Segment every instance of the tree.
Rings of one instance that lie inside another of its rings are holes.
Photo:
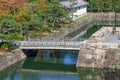
[[[116,32],[116,15],[117,17],[116,13],[119,11],[120,5],[119,4],[120,0],[112,0],[112,7],[113,5],[112,9],[115,14],[114,18],[114,22],[113,33],[114,35]]]
[[[1,33],[3,33],[7,32],[8,34],[12,29],[13,31],[17,30],[17,27],[18,25],[14,17],[12,16],[14,15],[8,14],[7,14],[1,19],[0,20]]]
[[[7,13],[11,11],[14,11],[15,10],[14,6],[15,2],[14,0],[10,1],[6,0],[0,0],[0,8],[1,12],[4,11]]]
[[[68,10],[63,7],[60,3],[59,0],[52,0],[47,6],[47,13],[49,13],[48,17],[49,15],[48,20],[48,21],[52,22],[52,26],[55,27],[60,27],[60,24],[68,18]]]
[[[61,27],[61,23],[62,23],[68,19],[66,18],[69,18],[68,14],[68,10],[63,7],[62,6],[59,1],[60,0],[34,0],[29,3],[25,4],[20,7],[18,6],[20,5],[16,6],[16,1],[14,6],[14,8],[6,13],[4,14],[0,14],[0,26],[1,30],[0,28],[2,34],[7,33],[5,32],[12,34],[12,32],[8,30],[10,29],[14,31],[13,32],[18,34],[21,35],[26,36],[24,35],[30,36],[34,36],[38,35],[38,36],[42,35],[43,32],[50,31],[55,28]],[[4,3],[8,5],[10,3]],[[7,7],[6,9],[8,9]]]
[[[39,3],[30,3],[28,4],[27,4],[22,7],[21,6],[21,10],[20,8],[19,10],[15,17],[16,17],[16,19],[20,24],[21,26],[20,27],[23,33],[21,34],[29,34],[30,31],[40,30],[39,27],[42,26],[42,21],[44,21],[40,18],[42,18],[40,15],[41,11],[40,13],[40,7]]]
[[[21,40],[22,38],[22,37],[18,32],[19,27],[18,29],[18,27],[19,25],[12,14],[5,14],[4,17],[3,16],[0,20],[0,39],[2,40],[6,40],[10,41],[13,40],[11,41],[17,40]]]

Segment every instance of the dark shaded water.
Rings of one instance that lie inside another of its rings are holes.
[[[69,51],[61,50],[63,51],[57,50],[53,51],[52,49],[52,51],[50,50],[46,52],[46,50],[41,50],[37,53],[37,57],[28,57],[25,62],[23,68],[25,69],[29,69],[42,70],[40,69],[45,70],[52,70],[63,71],[67,71],[76,72],[76,68],[75,68],[77,60],[78,55],[78,51]]]

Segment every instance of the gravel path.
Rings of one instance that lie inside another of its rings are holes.
[[[120,43],[120,35],[112,35],[108,37],[103,41],[106,43]]]

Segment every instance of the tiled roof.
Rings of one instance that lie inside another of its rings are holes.
[[[75,7],[88,4],[86,1],[81,0],[77,0],[77,3],[72,7]],[[70,8],[70,6],[71,2],[69,1],[62,1],[61,4],[66,7]]]

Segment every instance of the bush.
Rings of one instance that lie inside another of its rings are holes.
[[[0,46],[1,50],[2,49],[8,50],[10,46],[10,44],[8,43],[1,43]]]

